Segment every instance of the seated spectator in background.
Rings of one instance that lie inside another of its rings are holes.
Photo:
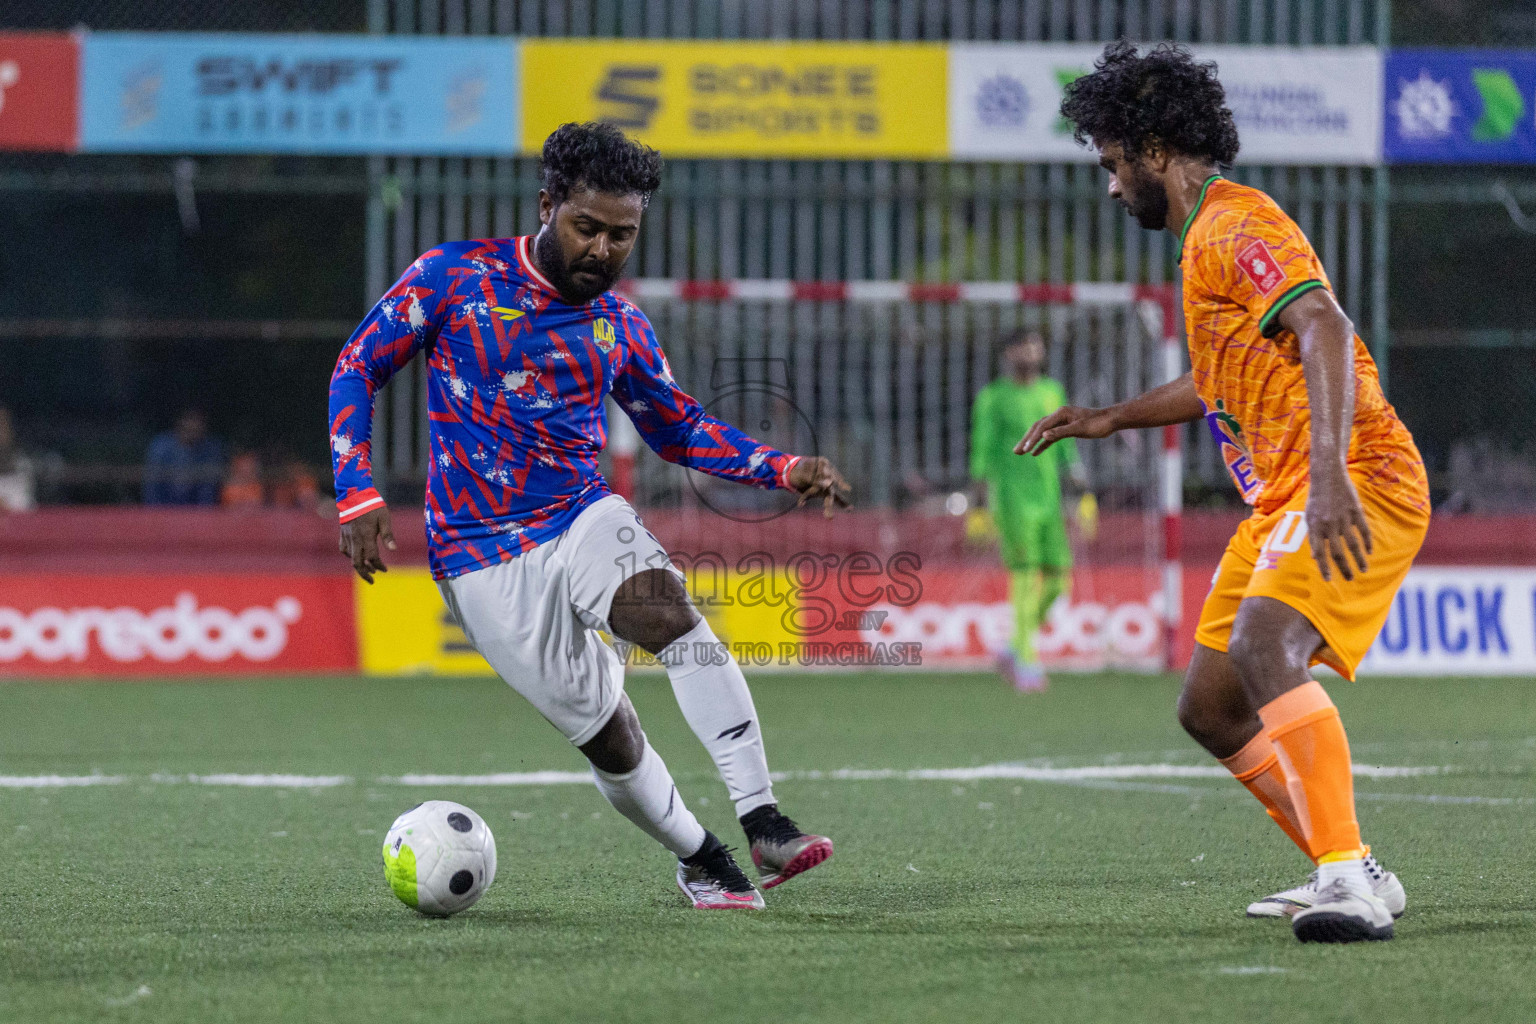
[[[189,409],[180,414],[174,429],[158,435],[152,440],[147,453],[143,495],[145,504],[168,505],[214,505],[218,503],[224,458],[222,446],[218,440],[207,435],[205,418],[199,410]]]
[[[271,503],[277,507],[298,508],[313,511],[319,507],[320,495],[317,478],[310,468],[299,461],[290,459],[278,474],[270,493]]]
[[[19,512],[31,511],[35,504],[35,474],[32,462],[16,447],[12,419],[9,409],[0,406],[0,511]]]
[[[220,503],[226,507],[258,507],[264,504],[265,498],[260,459],[254,452],[240,452],[233,457],[221,490]]]

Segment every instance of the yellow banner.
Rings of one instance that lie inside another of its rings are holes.
[[[431,673],[454,675],[494,675],[487,663],[475,652],[452,617],[428,569],[400,567],[376,576],[373,586],[355,580],[356,603],[361,667],[366,674],[399,675]]]
[[[494,674],[489,665],[473,650],[445,604],[437,586],[427,569],[401,567],[376,576],[373,586],[356,579],[355,590],[361,669],[368,675],[439,674],[473,676]],[[801,638],[791,627],[799,603],[792,585],[781,569],[767,576],[685,566],[693,599],[721,641],[730,644],[744,664],[767,667],[785,660],[790,650],[797,650]],[[630,661],[636,666],[655,665],[655,661],[638,650]],[[737,645],[745,642],[751,646],[737,650]]]
[[[932,158],[947,154],[947,53],[943,45],[758,42],[525,40],[521,47],[524,152],[538,154],[548,133],[565,121],[610,121],[670,157]]]

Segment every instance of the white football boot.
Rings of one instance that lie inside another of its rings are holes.
[[[1336,878],[1320,887],[1314,895],[1312,905],[1292,916],[1293,933],[1302,942],[1346,943],[1367,940],[1389,940],[1394,934],[1393,918],[1384,901],[1371,892],[1369,880],[1355,881],[1343,878]]]
[[[1303,885],[1274,894],[1248,905],[1247,916],[1254,918],[1279,918],[1291,916],[1310,907],[1316,902],[1318,890],[1318,872],[1314,870]],[[1366,874],[1371,882],[1374,895],[1381,899],[1394,919],[1401,917],[1405,910],[1406,898],[1404,888],[1395,874],[1382,868],[1373,856],[1367,854],[1364,863]]]
[[[706,831],[706,840],[698,853],[679,861],[676,876],[678,887],[696,909],[764,909],[765,905],[762,895],[741,870],[728,849],[713,834]]]

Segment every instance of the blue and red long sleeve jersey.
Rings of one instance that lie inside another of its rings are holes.
[[[581,307],[567,305],[533,263],[531,237],[446,243],[421,255],[370,312],[342,350],[330,384],[330,435],[338,508],[344,523],[384,503],[371,481],[371,411],[377,390],[419,350],[426,349],[431,462],[426,489],[426,529],[432,574],[440,580],[507,560],[561,534],[587,505],[611,493],[598,468],[598,455],[608,439],[604,397],[610,391],[653,450],[666,460],[714,475],[766,488],[785,487],[793,458],[706,414],[700,404],[677,386],[649,321],[637,308],[610,291]]]

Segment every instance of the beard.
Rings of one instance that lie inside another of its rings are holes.
[[[616,268],[595,259],[582,259],[573,263],[569,261],[554,230],[550,229],[540,233],[535,239],[534,252],[539,268],[556,288],[562,299],[573,305],[583,305],[612,288],[623,268],[622,262]],[[581,279],[574,277],[579,271],[592,276]]]
[[[1137,176],[1134,180],[1134,197],[1130,202],[1121,202],[1141,227],[1150,230],[1163,230],[1167,225],[1169,203],[1167,191],[1161,181],[1151,175]]]

